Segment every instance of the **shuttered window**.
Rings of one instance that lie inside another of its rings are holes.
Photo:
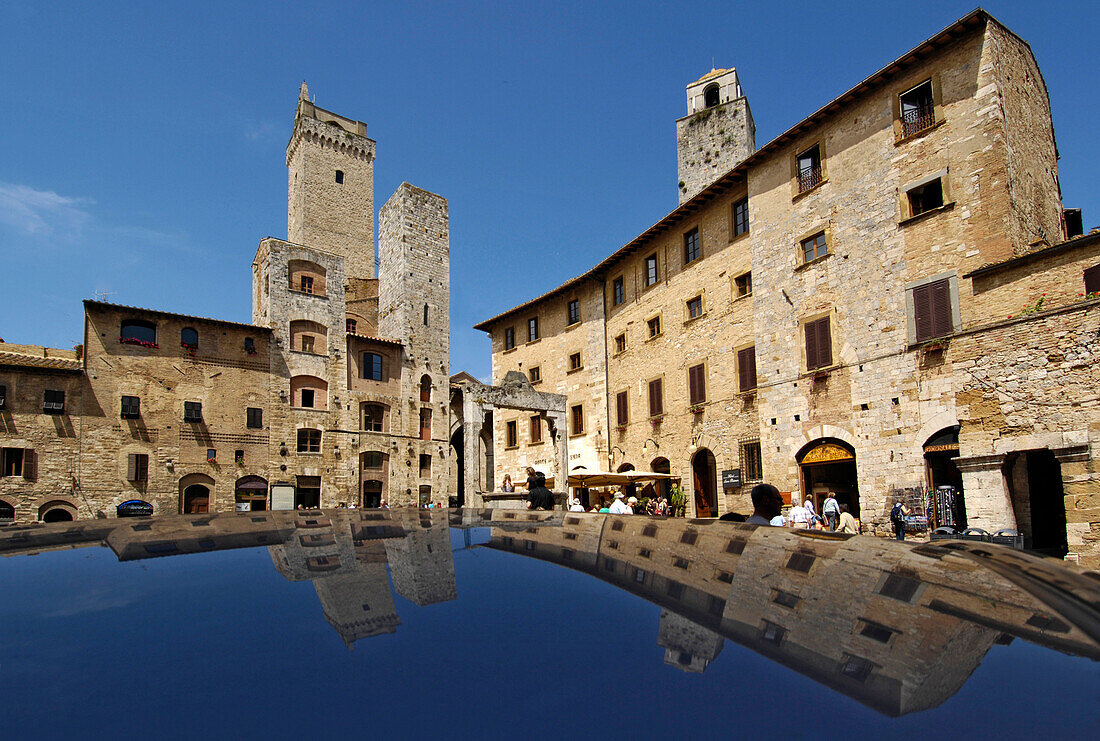
[[[128,459],[127,480],[134,482],[144,482],[148,480],[148,454],[129,454]]]
[[[431,440],[432,409],[422,408],[420,411],[420,440]]]
[[[616,419],[618,425],[624,425],[628,423],[629,412],[628,407],[628,395],[626,391],[622,391],[617,394],[616,399]]]
[[[121,397],[121,418],[126,419],[135,419],[140,418],[140,398],[135,396],[124,396]]]
[[[703,363],[695,366],[690,367],[688,372],[689,390],[689,404],[693,405],[705,403],[706,399],[705,369]]]
[[[949,283],[946,278],[913,289],[914,319],[917,343],[950,334],[952,329]]]
[[[514,327],[509,327],[505,329],[504,340],[504,350],[512,350],[515,346],[515,332]]]
[[[22,472],[23,478],[29,481],[33,481],[37,480],[37,455],[34,449],[28,448],[23,450]]]
[[[531,417],[530,418],[530,442],[533,444],[542,442],[542,425],[540,416],[536,415]]]
[[[832,364],[832,348],[829,318],[825,317],[821,319],[806,323],[805,328],[807,371],[826,367]]]
[[[739,383],[739,390],[743,392],[755,389],[757,385],[757,379],[755,359],[755,347],[749,347],[738,351],[737,356]]]
[[[1085,294],[1090,294],[1100,292],[1100,264],[1084,270],[1085,290]]]
[[[518,443],[517,426],[517,421],[508,421],[506,424],[506,446],[510,448],[516,447]]]
[[[649,409],[651,417],[659,416],[663,414],[663,384],[662,379],[655,379],[650,381],[648,386],[649,396]]]
[[[584,434],[584,424],[583,405],[571,406],[571,417],[572,429],[571,434],[576,435]]]

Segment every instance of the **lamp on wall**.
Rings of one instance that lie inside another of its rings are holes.
[[[655,440],[651,438],[647,438],[643,444],[643,451],[645,450],[647,445],[651,443],[653,444],[655,450],[659,450],[659,443]]]

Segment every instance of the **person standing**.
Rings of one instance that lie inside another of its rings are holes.
[[[894,505],[890,513],[890,517],[894,530],[897,541],[905,541],[905,517],[910,514],[910,510],[903,501],[899,499]]]
[[[545,478],[543,474],[539,473],[534,476],[534,485],[529,491],[528,496],[529,508],[537,510],[553,510],[555,506],[555,502],[553,494],[545,485]]]
[[[810,528],[811,517],[809,511],[796,500],[794,505],[788,513],[788,518],[792,527],[806,529]]]
[[[836,531],[840,513],[840,507],[835,497],[834,492],[829,491],[823,505],[823,514],[829,525],[829,530]]]

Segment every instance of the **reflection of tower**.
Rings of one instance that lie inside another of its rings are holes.
[[[457,597],[453,556],[450,545],[450,530],[444,513],[436,513],[436,522],[431,521],[431,510],[420,510],[420,527],[409,525],[407,529],[411,531],[405,538],[385,540],[386,547],[394,589],[403,597],[420,606],[452,600]]]
[[[702,673],[718,655],[724,646],[724,637],[677,614],[663,608],[661,611],[657,644],[665,649],[665,663],[687,672]]]

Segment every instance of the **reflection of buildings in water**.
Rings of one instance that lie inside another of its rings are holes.
[[[385,540],[385,548],[394,588],[401,596],[419,606],[454,600],[457,594],[447,515],[444,511],[422,509],[416,511],[415,525],[411,524],[404,537]]]
[[[663,607],[660,616],[657,644],[665,649],[665,663],[687,672],[702,673],[723,649],[725,639],[719,634]]]
[[[994,643],[1014,635],[1066,652],[1100,659],[1100,643],[1026,589],[1001,576],[962,552],[934,545],[913,547],[885,540],[706,521],[568,514],[559,527],[530,527],[519,532],[493,527],[488,546],[551,561],[592,574],[663,607],[659,644],[666,648],[666,662],[700,672],[717,653],[705,641],[708,632],[722,635],[886,714],[899,715],[934,707],[958,691]],[[1004,558],[1037,562],[1032,557],[1008,551]],[[1100,593],[1084,576],[1075,587]]]

